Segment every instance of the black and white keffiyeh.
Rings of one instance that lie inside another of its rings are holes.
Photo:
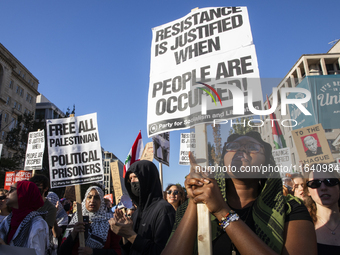
[[[104,199],[104,193],[99,187],[95,186],[91,186],[87,191],[84,198],[82,202],[82,212],[83,216],[89,216],[89,221],[91,225],[90,226],[88,236],[85,241],[85,246],[92,248],[96,248],[100,249],[103,248],[106,241],[109,229],[109,225],[108,221],[109,219],[106,213]],[[89,194],[94,188],[97,191],[100,197],[101,202],[98,212],[89,212],[86,208],[86,200]],[[78,221],[77,213],[74,214],[66,230],[64,237],[67,237],[72,231],[74,226]]]
[[[59,227],[62,226],[64,226],[68,224],[68,216],[61,203],[59,202],[58,204],[56,216],[56,220]],[[48,194],[46,198],[55,206],[59,200],[59,198],[57,194],[53,192],[48,192]]]
[[[28,214],[20,224],[12,240],[14,246],[23,247],[27,247],[28,237],[31,231],[33,223],[34,218],[36,217],[45,215],[48,212],[41,212],[33,211]],[[7,240],[7,236],[10,230],[10,226],[12,217],[12,213],[5,218],[3,223],[1,224],[0,233],[6,233],[3,240]]]

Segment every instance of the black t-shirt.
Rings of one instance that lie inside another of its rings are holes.
[[[299,204],[297,201],[293,200],[289,202],[291,209],[291,214],[286,215],[285,222],[296,220],[307,220],[313,222],[307,209],[303,203]],[[213,255],[217,255],[221,254],[226,255],[232,254],[233,245],[228,235],[225,232],[213,241]],[[253,206],[246,208],[238,210],[237,209],[233,209],[247,225],[255,233],[255,223],[251,211]],[[234,247],[236,254],[240,254],[236,248]]]
[[[340,254],[340,246],[338,246],[323,244],[317,243],[318,254],[321,255],[327,254],[328,255],[336,255]]]

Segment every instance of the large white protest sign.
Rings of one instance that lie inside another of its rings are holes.
[[[51,187],[54,188],[68,186],[78,184],[84,184],[103,180],[102,159],[101,149],[97,123],[97,113],[85,115],[84,116],[47,120],[47,129],[49,160]]]
[[[189,154],[189,152],[194,153],[196,145],[195,137],[195,133],[191,132],[193,133],[181,133],[180,136],[180,147],[179,164],[182,165],[190,165]]]
[[[252,114],[251,110],[248,105],[248,96],[252,95],[252,104],[256,110],[262,109],[262,93],[256,54],[252,38],[247,9],[246,7],[225,7],[221,8],[206,8],[195,10],[182,18],[164,25],[154,28],[152,42],[150,79],[148,101],[148,136],[172,130],[188,128],[197,124],[211,122],[215,119],[231,119],[239,116]],[[238,113],[234,104],[238,104],[238,109],[242,108],[242,113]]]
[[[44,130],[39,131],[35,132],[30,132],[28,136],[27,148],[26,153],[24,170],[37,170],[42,169],[43,159],[43,157],[45,146]]]

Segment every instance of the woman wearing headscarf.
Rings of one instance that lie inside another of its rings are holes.
[[[229,178],[223,178],[218,175],[216,180],[200,174],[188,176],[185,182],[187,192],[190,199],[177,210],[176,219],[172,236],[162,254],[186,254],[197,254],[197,203],[204,203],[207,207],[211,214],[212,248],[214,255],[221,254],[316,254],[316,239],[313,224],[307,210],[301,200],[289,195],[284,198],[282,188],[282,180],[275,173],[267,179],[256,179],[251,171],[246,175],[240,176],[241,170],[248,169],[258,169],[263,170],[264,165],[268,167],[275,165],[269,144],[263,141],[259,133],[255,132],[250,132],[245,135],[231,135],[224,146],[222,154],[222,166],[233,171],[226,170]],[[190,155],[193,170],[197,167],[194,158]]]
[[[52,229],[51,235],[50,237],[51,245],[50,243],[51,249],[51,254],[57,254],[57,250],[62,239],[61,234],[65,231],[66,227],[68,224],[68,216],[62,205],[59,201],[59,198],[56,193],[52,192],[48,192],[46,199],[47,199],[57,208],[56,219],[56,220]]]
[[[12,208],[12,213],[0,224],[0,240],[1,244],[7,244],[14,246],[30,248],[34,248],[37,254],[38,255],[45,255],[48,245],[48,233],[49,229],[45,220],[40,216],[45,213],[35,211],[44,205],[39,189],[33,182],[27,181],[19,181],[11,186],[10,190],[7,196],[7,205]]]
[[[81,254],[92,254],[96,255],[109,254],[121,254],[119,243],[121,237],[118,236],[111,231],[109,225],[105,207],[104,196],[103,190],[96,186],[92,186],[88,188],[82,203],[82,215],[89,218],[89,224],[84,224],[84,222],[78,222],[78,218],[77,213],[75,213],[66,229],[62,243],[58,251],[58,254],[66,255]],[[85,247],[79,247],[78,232],[85,232]]]

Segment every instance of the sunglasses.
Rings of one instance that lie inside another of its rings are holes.
[[[6,199],[7,196],[5,195],[1,196],[0,195],[0,200],[2,200]]]
[[[339,184],[339,180],[335,178],[328,178],[330,179],[325,179],[322,181],[317,179],[309,181],[306,183],[307,187],[312,188],[312,189],[319,188],[321,186],[322,182],[323,182],[326,186],[331,187],[335,186]]]
[[[260,149],[265,147],[261,144],[250,142],[249,142],[245,144],[241,144],[237,142],[230,142],[226,144],[226,149],[228,152],[233,151],[233,152],[238,150],[242,147],[244,147],[248,153],[258,153],[262,150]]]
[[[178,195],[179,191],[178,190],[174,190],[173,193],[173,195]],[[169,195],[171,195],[172,191],[173,190],[169,190],[165,192]]]

